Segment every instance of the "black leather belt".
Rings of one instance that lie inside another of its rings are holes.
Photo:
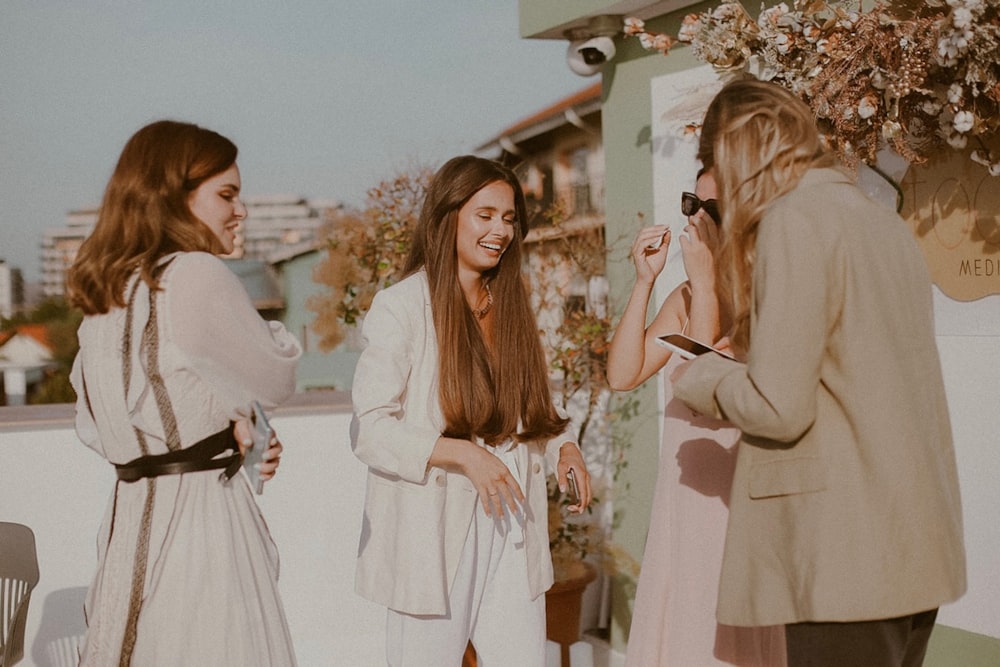
[[[232,422],[227,428],[202,440],[190,447],[161,454],[140,457],[123,464],[115,464],[118,480],[126,482],[134,482],[140,479],[167,475],[218,469],[224,469],[226,479],[231,478],[239,469],[243,458],[233,434]],[[220,458],[214,457],[231,448],[237,452],[232,455]]]

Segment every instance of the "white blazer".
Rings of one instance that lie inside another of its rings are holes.
[[[364,347],[353,378],[352,450],[369,468],[363,522],[356,573],[356,592],[368,599],[406,614],[447,615],[450,590],[479,496],[466,476],[428,465],[431,453],[444,428],[438,393],[438,351],[426,274],[421,271],[376,294],[362,328]],[[520,444],[514,449],[518,469],[526,472],[525,532],[529,586],[533,598],[545,592],[553,582],[547,523],[546,458],[554,471],[561,444],[575,441],[567,432],[546,442]]]

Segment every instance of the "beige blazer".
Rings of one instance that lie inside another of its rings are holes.
[[[362,532],[356,571],[356,591],[366,598],[403,613],[438,615],[448,614],[448,597],[479,496],[468,477],[428,465],[429,458],[444,425],[437,389],[438,353],[426,274],[419,272],[378,293],[363,323],[364,348],[356,368],[352,391],[353,408],[352,451],[369,467]],[[534,598],[548,590],[553,580],[547,525],[546,458],[550,469],[554,471],[560,445],[574,438],[565,434],[546,443],[519,444],[514,450],[519,471],[526,471],[525,534],[530,592]]]
[[[717,615],[722,624],[767,625],[807,621],[852,621],[888,618],[931,609],[962,596],[966,586],[961,506],[948,412],[934,333],[930,281],[926,266],[908,227],[893,212],[869,199],[839,170],[810,170],[794,191],[772,204],[760,223],[754,276],[750,350],[745,365],[714,356],[694,361],[675,386],[675,394],[695,410],[731,421],[744,431],[734,477]]]

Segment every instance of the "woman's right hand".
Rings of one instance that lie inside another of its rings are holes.
[[[481,447],[470,443],[475,452],[470,458],[464,471],[477,490],[486,515],[501,517],[504,513],[504,505],[512,515],[518,514],[525,500],[522,489],[505,464],[496,456]]]
[[[700,286],[713,289],[715,284],[714,259],[713,254],[719,243],[719,237],[716,225],[707,215],[700,215],[685,227],[686,236],[682,236],[680,242],[684,267],[689,280],[694,287]]]
[[[284,448],[275,432],[273,432],[266,451],[259,466],[261,477],[266,482],[274,477],[280,464],[280,458]],[[248,419],[241,419],[235,423],[233,430],[240,452],[245,455],[247,450],[254,446],[252,433],[254,424]]]
[[[429,463],[450,470],[454,470],[468,477],[475,487],[487,516],[503,516],[505,506],[513,514],[519,513],[525,499],[522,489],[505,464],[492,453],[470,441],[441,436],[438,440],[431,455]]]
[[[637,281],[651,284],[662,271],[664,267],[671,238],[669,227],[665,225],[654,225],[640,230],[637,234],[631,250],[631,254],[636,267]]]

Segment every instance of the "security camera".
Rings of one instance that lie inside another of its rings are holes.
[[[609,60],[613,59],[616,52],[614,41],[610,38],[605,36],[598,36],[584,41],[577,49],[581,55],[585,63],[589,65],[600,65]]]
[[[590,76],[599,72],[602,64],[613,58],[616,52],[614,42],[610,37],[600,36],[582,40],[570,41],[567,51],[567,64],[572,71],[581,76]]]
[[[614,58],[616,49],[613,37],[622,33],[623,25],[623,16],[610,14],[589,17],[584,25],[575,26],[564,31],[564,36],[570,41],[566,56],[569,68],[575,73],[582,76],[590,76],[599,72],[603,64]]]

